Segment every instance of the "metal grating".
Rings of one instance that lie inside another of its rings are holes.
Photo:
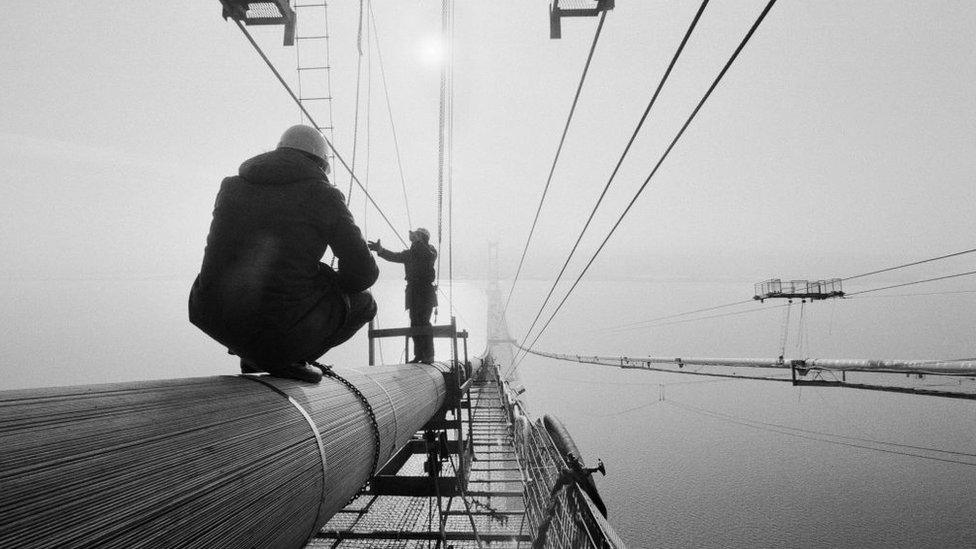
[[[230,18],[248,25],[284,25],[284,34],[283,45],[289,46],[294,44],[296,17],[287,0],[271,0],[261,1],[239,0],[221,0],[224,18]]]

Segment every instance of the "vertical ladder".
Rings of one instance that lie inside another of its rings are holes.
[[[296,58],[298,82],[298,95],[301,103],[315,119],[316,128],[328,137],[330,142],[334,142],[334,128],[331,79],[331,51],[328,12],[328,2],[324,0],[295,0],[294,10],[297,16],[296,37]],[[330,152],[328,159],[330,165],[334,165],[334,159]],[[304,114],[301,114],[301,122],[306,122]]]

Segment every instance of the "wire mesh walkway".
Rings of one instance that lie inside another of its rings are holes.
[[[510,421],[502,402],[495,367],[488,365],[486,374],[472,386],[471,428],[474,457],[465,498],[444,498],[443,515],[446,542],[458,549],[480,547],[501,548],[529,547],[531,543],[524,526],[523,485],[521,472],[517,465]],[[352,502],[329,521],[308,547],[321,548],[410,548],[435,547],[440,538],[436,498],[401,496],[376,496],[364,495]],[[419,454],[410,458],[397,474],[403,475],[423,475],[424,454]]]

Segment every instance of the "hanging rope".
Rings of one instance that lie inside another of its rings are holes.
[[[804,356],[805,338],[806,327],[805,326],[805,306],[806,300],[801,298],[800,310],[797,333],[796,356],[801,358]]]
[[[259,55],[312,124],[317,127],[318,125],[298,97],[287,83],[273,64],[241,22],[235,19],[235,23]],[[406,242],[380,206],[366,190],[349,165],[333,145],[332,141],[323,135],[323,138],[334,156],[353,179],[363,192],[366,197],[383,219],[401,243],[406,247]]]
[[[780,349],[781,347],[780,357],[784,357],[788,339],[788,334],[792,302],[792,300],[788,300],[785,313],[784,323],[782,335]]]

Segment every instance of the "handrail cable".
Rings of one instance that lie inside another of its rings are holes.
[[[709,0],[703,1],[674,53],[666,70],[663,74],[647,106],[632,133],[630,138],[600,194],[568,255],[533,320],[526,332],[520,346],[524,345],[552,296],[568,265],[579,246],[596,213],[637,136],[669,77],[675,65],[697,24]]]
[[[373,39],[376,46],[377,55],[383,84],[387,108],[393,139],[396,159],[399,172],[405,210],[409,228],[413,229],[404,174],[395,126],[391,103],[382,55],[379,39],[379,33],[371,3],[368,6],[369,15],[373,30]]]
[[[244,26],[239,20],[234,19],[235,23],[288,93],[313,125],[317,126],[314,119],[293,91],[267,56]],[[406,242],[392,223],[386,214],[355,175],[352,169],[328,138],[323,134],[322,136],[328,146],[332,151],[334,156],[349,173],[361,190],[402,244],[406,246]]]
[[[607,11],[603,11],[593,38],[579,82],[557,147],[543,191],[538,204],[532,224],[524,245],[518,265],[502,314],[504,315],[510,303],[538,220],[553,177],[554,171],[561,153],[568,130],[574,115],[581,92],[584,83],[602,30]]]
[[[652,170],[619,217],[574,282],[531,343],[528,348],[532,348],[551,323],[591,266],[621,223],[648,185],[676,144],[729,69],[771,9],[777,0],[769,0],[766,6],[758,17],[715,79],[655,165]],[[519,360],[513,368],[518,368]],[[523,351],[522,359],[526,356]]]

